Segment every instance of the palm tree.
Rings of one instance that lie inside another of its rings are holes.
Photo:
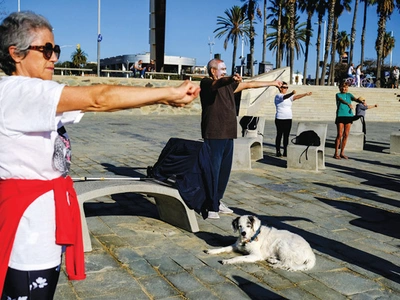
[[[334,21],[334,23],[332,37],[331,59],[330,66],[330,70],[328,82],[332,85],[334,84],[335,74],[335,59],[336,47],[338,36],[338,18],[340,17],[344,10],[349,11],[351,11],[351,8],[349,4],[350,4],[351,0],[337,0],[335,4]]]
[[[377,3],[377,12],[379,17],[378,24],[378,36],[376,41],[377,57],[377,87],[380,87],[381,75],[381,69],[383,53],[384,43],[384,38],[386,31],[386,21],[390,17],[395,7],[396,6],[400,11],[400,0],[395,0],[395,4],[393,0],[378,0]]]
[[[332,36],[334,19],[335,12],[336,0],[328,0],[328,27],[325,46],[324,55],[324,59],[322,65],[322,70],[320,82],[320,85],[325,85],[325,80],[327,65],[329,51],[331,44],[332,40]]]
[[[274,24],[276,31],[276,68],[280,68],[281,67],[281,63],[283,56],[281,49],[282,41],[282,27],[283,5],[283,1],[285,0],[271,0],[271,2],[272,6],[268,7],[268,8],[272,13],[267,16],[267,19],[271,19],[273,20],[269,24]],[[268,34],[267,37],[268,39]]]
[[[241,0],[241,1],[246,3],[242,6],[242,10],[244,14],[246,14],[248,19],[250,23],[250,76],[253,76],[254,54],[255,31],[254,27],[255,21],[254,22],[256,15],[261,21],[262,12],[261,14],[257,0]]]
[[[342,31],[338,33],[338,36],[336,44],[336,50],[339,55],[339,61],[340,61],[347,48],[348,48],[350,44],[349,33],[348,35],[346,31]]]
[[[356,34],[356,20],[358,8],[359,0],[355,0],[354,10],[353,15],[352,25],[350,37],[350,44],[349,61],[352,62],[353,62],[353,53],[355,40]]]
[[[296,4],[296,0],[287,0],[287,14],[289,18],[289,36],[290,56],[290,82],[292,85],[293,78],[294,58],[295,37],[295,28],[296,10],[297,6]]]
[[[309,50],[310,40],[312,36],[312,24],[311,20],[317,8],[318,0],[299,0],[298,3],[300,11],[304,13],[305,11],[307,14],[307,18],[306,37],[306,41],[305,43],[306,45],[304,62],[303,77],[303,84],[306,84],[307,73],[307,69]]]
[[[383,46],[381,63],[383,66],[385,58],[390,54],[393,49],[395,45],[395,40],[393,36],[392,37],[391,32],[386,32],[384,36],[384,39]],[[377,44],[376,46],[376,51],[377,49]]]
[[[217,23],[220,27],[213,31],[218,33],[214,37],[219,38],[225,36],[224,45],[224,49],[226,50],[229,42],[233,43],[232,71],[231,75],[235,74],[235,65],[237,48],[238,38],[241,37],[246,39],[250,34],[249,20],[247,18],[243,13],[239,6],[234,6],[230,9],[225,10],[226,17],[217,16]]]
[[[282,18],[282,26],[278,27],[277,19],[275,19],[268,25],[272,30],[272,32],[268,33],[267,38],[269,49],[276,53],[280,49],[279,57],[286,57],[286,65],[289,65],[290,61],[289,30],[289,19],[285,14]],[[296,16],[295,21],[295,30],[294,47],[297,59],[298,59],[301,53],[304,53],[303,43],[305,43],[306,37],[306,22],[299,23],[300,16]],[[279,31],[281,36],[279,45],[278,40],[277,37]],[[281,65],[281,62],[278,63]]]
[[[328,4],[327,0],[319,0],[317,4],[316,10],[318,17],[318,27],[317,42],[316,47],[317,45],[316,62],[316,68],[315,83],[320,85],[319,78],[320,56],[321,36],[321,25],[323,21],[324,16],[328,9]],[[324,32],[325,30],[325,20],[324,22]],[[325,47],[325,45],[322,46]],[[322,73],[321,76],[322,78]]]
[[[360,64],[363,65],[364,63],[364,54],[365,36],[366,31],[367,13],[367,8],[368,6],[376,4],[377,0],[360,0],[364,2],[363,24],[362,30],[361,41],[361,57]]]
[[[265,63],[266,61],[266,57],[267,41],[266,43],[267,35],[267,0],[264,0],[263,9],[263,45],[262,58],[262,62]]]
[[[77,67],[84,67],[82,66],[86,65],[87,59],[87,55],[81,48],[79,44],[76,47],[76,48],[75,52],[72,53],[71,58],[73,65]]]

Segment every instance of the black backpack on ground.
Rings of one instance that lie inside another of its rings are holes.
[[[239,123],[242,129],[242,137],[244,137],[247,130],[256,130],[259,121],[259,117],[249,116],[244,116],[240,119]]]
[[[316,132],[312,130],[308,130],[300,133],[299,135],[292,139],[292,143],[299,145],[303,145],[308,147],[300,154],[299,161],[300,164],[301,157],[305,152],[306,154],[306,160],[308,160],[308,154],[307,154],[309,146],[320,146],[321,144],[320,138]]]

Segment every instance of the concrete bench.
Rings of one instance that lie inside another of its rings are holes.
[[[364,144],[365,136],[363,132],[363,128],[362,124],[361,119],[359,119],[352,122],[354,123],[351,126],[350,132],[345,149],[347,151],[363,151],[364,147]]]
[[[104,69],[100,71],[107,74],[105,75],[108,77],[112,76],[113,72],[115,74],[124,74],[126,78],[129,78],[130,76],[133,72],[129,70],[110,70]]]
[[[320,138],[321,146],[309,146],[307,151],[307,155],[308,159],[306,159],[306,153],[303,154],[304,150],[306,150],[308,146],[293,144],[291,140],[287,148],[287,169],[300,169],[307,170],[318,171],[325,168],[325,144],[327,132],[327,124],[304,123],[300,122],[298,125],[296,136],[298,136],[302,131],[312,130],[316,132]]]
[[[179,193],[177,189],[153,182],[135,181],[130,180],[124,181],[87,181],[75,182],[74,184],[78,197],[81,215],[82,230],[84,245],[84,251],[88,252],[92,250],[91,242],[86,220],[83,204],[89,200],[108,195],[124,193],[136,193],[143,194],[154,197],[159,215],[161,220],[191,232],[199,232],[198,224],[194,210],[188,208]]]
[[[251,162],[254,160],[258,160],[263,158],[263,138],[265,123],[265,118],[260,117],[257,126],[256,130],[249,130],[246,132],[244,137],[242,137],[242,129],[239,123],[240,117],[238,117],[238,137],[234,141],[234,148],[233,157],[232,170],[251,170]]]
[[[396,132],[392,132],[390,136],[390,153],[393,154],[400,154],[400,131],[394,131]]]

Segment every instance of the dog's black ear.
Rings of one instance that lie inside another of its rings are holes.
[[[254,226],[256,219],[257,218],[251,215],[248,217],[248,219],[251,225],[251,228],[254,229]]]
[[[239,223],[238,225],[239,221],[239,217],[235,218],[232,222],[232,227],[235,233],[239,228]]]

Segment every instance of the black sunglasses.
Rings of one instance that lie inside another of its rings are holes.
[[[284,89],[288,89],[288,86],[283,86],[280,88]]]
[[[52,56],[53,52],[54,52],[57,58],[58,59],[59,59],[61,51],[60,47],[59,45],[55,45],[54,48],[51,43],[47,43],[43,46],[30,46],[26,49],[38,51],[43,53],[43,55],[46,60],[50,60]]]

